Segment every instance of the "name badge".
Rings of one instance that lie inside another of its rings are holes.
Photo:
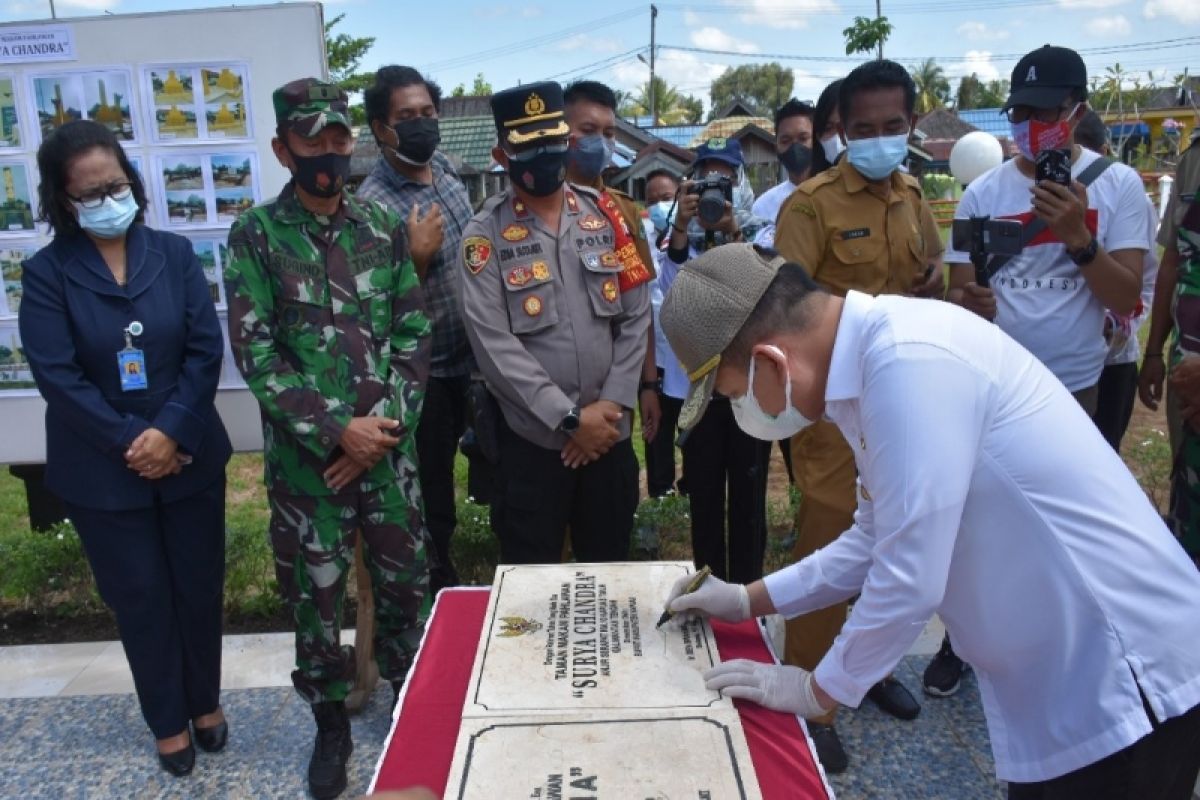
[[[148,389],[144,351],[137,349],[124,349],[117,353],[118,366],[122,391],[127,392]]]
[[[841,232],[840,237],[843,240],[850,240],[862,238],[866,238],[870,236],[870,228],[860,228]]]

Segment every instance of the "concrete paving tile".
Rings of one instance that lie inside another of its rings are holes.
[[[104,642],[47,645],[13,646],[0,648],[0,699],[10,698],[52,696],[56,695],[98,657],[109,645]]]
[[[102,652],[59,692],[63,696],[88,695],[101,695],[134,693],[134,686],[132,676],[124,650],[120,642],[109,642]]]

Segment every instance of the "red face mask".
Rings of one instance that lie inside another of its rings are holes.
[[[1030,161],[1034,161],[1039,152],[1062,147],[1069,141],[1072,129],[1069,122],[1078,108],[1078,103],[1063,119],[1056,122],[1047,123],[1032,118],[1019,123],[1011,123],[1013,139],[1022,155]]]

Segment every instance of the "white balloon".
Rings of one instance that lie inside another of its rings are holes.
[[[949,164],[952,175],[962,184],[969,184],[980,175],[1002,163],[1003,159],[1002,146],[995,136],[983,131],[974,131],[967,134],[957,141],[951,150]]]

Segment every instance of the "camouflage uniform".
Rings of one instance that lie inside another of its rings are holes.
[[[265,477],[271,508],[270,535],[281,593],[293,611],[296,625],[297,669],[291,674],[297,690],[309,703],[343,700],[351,686],[354,670],[353,648],[338,644],[347,570],[353,565],[356,532],[361,528],[374,596],[376,619],[375,653],[382,676],[395,681],[404,678],[421,636],[419,613],[429,584],[414,435],[429,366],[431,330],[399,217],[374,202],[356,199],[343,190],[340,213],[332,218],[315,215],[301,205],[290,181],[278,198],[250,209],[236,222],[229,235],[231,258],[225,270],[231,346],[238,367],[260,404],[263,418]],[[380,416],[401,421],[400,444],[340,492],[326,487],[322,473],[343,454],[338,442],[352,417]]]

